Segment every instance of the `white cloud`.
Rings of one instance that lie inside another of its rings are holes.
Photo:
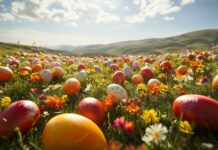
[[[14,21],[15,19],[15,17],[9,13],[1,13],[0,16],[0,21]]]
[[[129,11],[129,7],[127,6],[126,5],[123,9],[127,11],[128,9]]]
[[[132,23],[140,23],[149,18],[153,18],[158,15],[165,15],[177,12],[181,10],[181,6],[176,5],[173,0],[133,0],[133,3],[139,7],[139,13],[134,15],[128,16],[125,18],[127,22]],[[185,0],[183,1],[188,1],[189,0]],[[187,2],[185,3],[189,4]]]
[[[181,0],[181,6],[184,6],[195,2],[195,0]]]
[[[171,21],[175,20],[175,17],[173,17],[165,16],[164,19],[166,21]]]

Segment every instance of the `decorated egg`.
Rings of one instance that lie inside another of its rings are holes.
[[[185,75],[186,74],[188,70],[186,66],[183,65],[179,66],[176,70],[176,74],[181,75]]]
[[[63,87],[64,91],[65,94],[69,95],[73,95],[79,92],[81,88],[81,85],[79,80],[75,78],[71,78],[67,80],[66,80]]]
[[[217,55],[213,55],[212,58],[213,61],[218,61],[218,55],[216,54]]]
[[[88,61],[87,66],[87,67],[92,68],[94,66],[94,62],[92,61]]]
[[[67,113],[69,114],[64,114],[58,115],[49,120],[44,129],[42,135],[42,141],[43,149],[46,150],[102,150],[106,149],[107,143],[106,145],[106,140],[102,131],[101,130],[94,122],[87,118],[83,116],[75,114],[73,114]]]
[[[147,67],[143,67],[140,71],[140,73],[145,80],[151,79],[153,77],[153,73],[151,69]]]
[[[141,83],[145,80],[143,78],[140,74],[136,74],[134,75],[133,75],[131,79],[132,83],[137,84]]]
[[[77,73],[76,74],[76,78],[82,83],[86,82],[87,80],[87,72],[84,70],[81,71]]]
[[[19,100],[21,101],[17,101],[11,104],[4,110],[0,113],[0,136],[10,136],[14,133],[14,129],[17,127],[19,127],[20,131],[23,133],[27,132],[30,128],[31,129],[36,122],[40,116],[40,111],[37,105],[33,102],[29,100]]]
[[[50,82],[52,79],[52,72],[48,69],[45,69],[41,70],[39,74],[40,74],[41,77],[44,82]]]
[[[52,68],[52,74],[53,78],[62,78],[63,77],[65,73],[63,69],[59,66],[56,66]]]
[[[139,68],[140,67],[140,63],[138,61],[134,61],[132,64],[132,67],[134,70]]]
[[[119,66],[116,64],[112,64],[111,63],[110,68],[112,71],[116,71],[119,70]]]
[[[123,100],[124,99],[128,99],[128,95],[125,89],[121,86],[117,84],[110,84],[107,88],[107,95],[111,95],[115,98],[114,99],[113,98],[114,102],[118,102]]]
[[[115,83],[121,84],[125,81],[126,77],[124,73],[121,71],[116,71],[112,76],[112,81]]]
[[[6,82],[12,79],[13,75],[13,71],[8,67],[0,66],[0,82]]]
[[[133,71],[131,67],[127,66],[125,66],[123,70],[124,75],[125,73],[126,78],[131,78]]]
[[[100,72],[101,70],[99,66],[94,66],[95,72]]]
[[[77,109],[78,113],[90,119],[98,125],[102,125],[106,118],[106,112],[104,106],[100,101],[95,98],[91,97],[89,97],[82,99],[79,103]]]
[[[86,68],[85,64],[81,63],[80,63],[77,68],[79,70],[77,71],[83,70],[87,69]]]
[[[214,130],[218,131],[218,118],[217,120],[218,112],[218,102],[215,100],[211,98],[205,96],[199,95],[189,94],[191,95],[187,95],[179,96],[173,103],[173,110],[175,115],[177,119],[180,119],[182,116],[182,120],[186,120],[190,122],[190,123],[194,123],[197,127],[204,129]]]
[[[162,70],[166,71],[171,70],[171,63],[168,61],[164,61],[162,62],[161,62],[160,66],[161,70]]]
[[[212,81],[212,85],[213,89],[218,90],[218,75],[216,75]]]
[[[151,92],[155,87],[157,87],[162,83],[157,79],[150,79],[148,82],[148,88]]]

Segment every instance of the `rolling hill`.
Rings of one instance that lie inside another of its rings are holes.
[[[211,29],[207,30],[204,30],[192,32],[172,37],[166,38],[147,39],[143,40],[129,41],[114,43],[103,45],[95,45],[81,46],[77,47],[73,46],[70,48],[68,45],[66,50],[65,48],[60,46],[58,49],[61,50],[65,50],[70,51],[75,54],[81,54],[79,55],[88,54],[98,53],[111,54],[115,54],[119,55],[126,54],[143,54],[154,53],[159,54],[161,53],[180,52],[183,50],[189,49],[206,50],[213,50],[217,52],[218,52],[218,29]]]
[[[218,29],[207,29],[209,30],[204,30],[192,32],[172,37],[164,38],[147,39],[141,40],[112,43],[104,45],[97,45],[77,46],[63,45],[57,46],[53,46],[48,48],[28,46],[24,45],[19,45],[8,43],[4,43],[0,42],[0,51],[10,52],[13,50],[19,50],[39,52],[52,53],[63,53],[67,55],[83,55],[87,56],[98,55],[104,55],[111,56],[127,54],[158,54],[176,52],[180,52],[188,49],[193,50],[213,50],[218,53]]]

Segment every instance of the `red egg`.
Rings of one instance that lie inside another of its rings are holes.
[[[151,69],[147,67],[143,67],[140,72],[140,73],[145,80],[151,79],[153,77],[153,73]]]
[[[13,66],[18,67],[19,65],[19,61],[17,60],[13,60],[10,62],[10,66]]]
[[[41,64],[37,64],[33,66],[32,67],[32,72],[40,72],[38,71],[42,70],[42,68],[43,68]]]
[[[126,77],[124,73],[121,71],[116,71],[112,76],[112,81],[115,83],[121,84],[125,81]]]
[[[112,64],[111,63],[110,68],[112,71],[116,71],[119,70],[119,66],[116,64]]]
[[[82,99],[79,103],[77,109],[78,112],[82,115],[88,118],[94,122],[99,125],[102,125],[106,118],[106,112],[104,106],[100,101],[95,98],[89,97]]]
[[[161,70],[162,70],[166,71],[171,70],[171,63],[168,61],[163,61],[160,65]]]
[[[84,69],[85,71],[86,67],[85,64],[81,64],[83,63],[79,64],[77,68],[78,70],[79,71]]]
[[[16,127],[19,127],[20,131],[23,133],[27,132],[36,122],[40,116],[40,111],[37,105],[33,102],[29,100],[19,100],[21,101],[17,101],[9,105],[4,111],[0,113],[0,136],[9,136],[13,134]]]
[[[208,129],[218,131],[218,118],[217,120],[218,112],[218,102],[215,100],[211,98],[205,96],[199,95],[189,94],[191,95],[184,95],[177,98],[176,99],[173,104],[173,110],[175,115],[177,119],[181,119],[179,118],[182,117],[182,120],[186,120],[190,122],[195,124],[197,128],[198,127],[204,129]]]
[[[79,80],[75,78],[71,78],[67,80],[66,80],[63,87],[64,93],[68,95],[73,95],[79,92],[81,88],[81,84]]]
[[[176,70],[176,74],[181,75],[185,75],[186,74],[188,70],[186,66],[183,65],[179,66]]]

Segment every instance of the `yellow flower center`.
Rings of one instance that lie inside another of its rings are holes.
[[[156,139],[158,139],[160,136],[160,132],[156,131],[155,130],[153,134]]]

